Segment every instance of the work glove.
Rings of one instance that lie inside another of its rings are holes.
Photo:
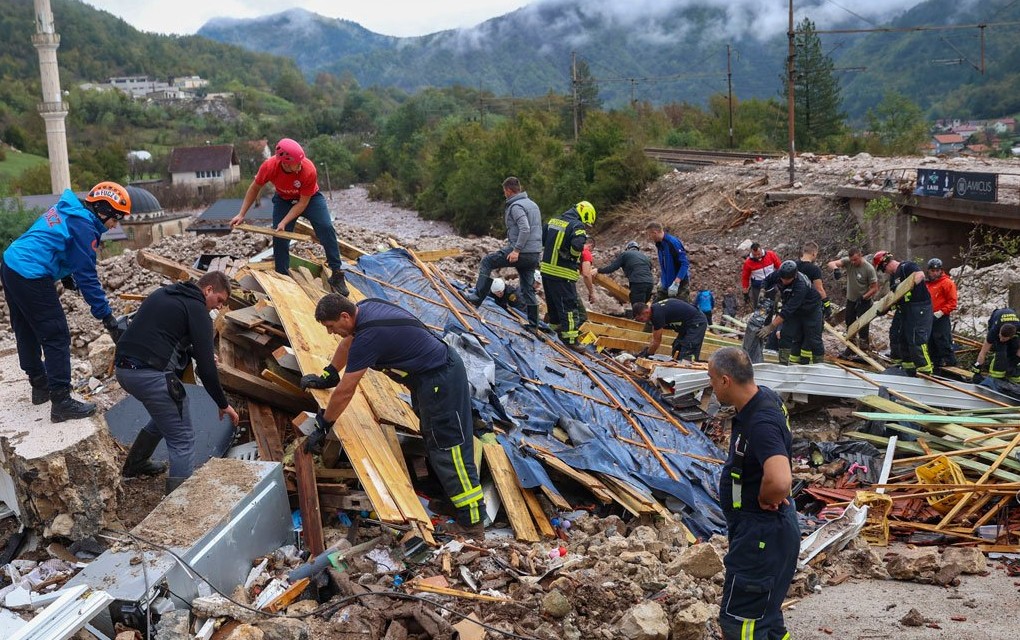
[[[667,291],[668,297],[672,298],[676,297],[679,291],[680,286],[680,282],[675,280],[670,286]]]
[[[636,354],[637,359],[638,358],[643,358],[648,357],[650,352],[648,348],[646,347]]]
[[[116,345],[123,334],[124,330],[120,326],[115,316],[111,313],[102,319],[103,326],[105,327],[114,343]]]
[[[322,445],[327,435],[332,428],[332,423],[327,422],[324,416],[324,410],[320,409],[316,415],[316,428],[314,432],[306,438],[304,445],[305,452],[311,454],[317,454],[322,452]]]
[[[826,319],[830,319],[832,315],[831,301],[827,297],[822,299],[823,317]]]
[[[322,389],[333,388],[339,383],[340,379],[338,371],[331,363],[324,367],[322,374],[307,374],[300,379],[300,388],[304,390],[307,389]]]
[[[757,331],[757,335],[760,340],[765,340],[774,330],[771,324],[767,324]]]
[[[743,294],[743,300],[745,304],[749,304],[750,302],[750,296],[749,291],[744,291]]]
[[[837,281],[841,279],[843,274],[842,269],[837,267],[833,269],[833,279]]]
[[[944,313],[941,311],[936,311],[934,312],[934,316],[937,320],[938,319],[944,316]]]
[[[66,291],[78,291],[79,288],[71,275],[68,275],[60,279],[60,281]]]

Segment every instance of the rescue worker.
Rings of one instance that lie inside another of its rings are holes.
[[[512,176],[503,181],[502,186],[505,199],[504,220],[507,230],[507,244],[498,251],[486,255],[481,261],[474,294],[467,296],[468,301],[479,306],[488,294],[493,281],[491,276],[492,270],[509,267],[515,268],[519,274],[520,292],[525,305],[528,322],[527,329],[537,328],[539,319],[538,302],[534,284],[535,273],[539,266],[543,241],[542,221],[540,209],[523,188],[519,179]]]
[[[725,574],[719,619],[724,639],[729,640],[786,640],[791,637],[786,628],[781,606],[794,576],[800,545],[800,534],[796,510],[791,501],[792,473],[791,469],[792,437],[786,409],[778,395],[769,388],[755,384],[753,367],[746,353],[739,348],[726,347],[714,352],[709,361],[708,375],[714,393],[720,404],[734,406],[728,457],[721,473],[719,495],[726,521],[729,546],[724,558]]]
[[[995,310],[989,318],[986,336],[972,370],[975,374],[974,382],[999,391],[1001,381],[1020,385],[1020,338],[1017,333],[1020,328],[1020,317],[1012,308],[1001,308]],[[992,351],[992,358],[987,363],[988,378],[981,379],[981,373],[985,368],[988,353]]]
[[[507,310],[512,307],[526,313],[527,307],[520,292],[516,286],[508,284],[501,278],[494,278],[490,290],[489,294],[496,304],[502,308]]]
[[[636,241],[629,241],[625,246],[624,251],[620,252],[612,262],[596,269],[594,273],[608,274],[622,268],[629,285],[629,301],[632,306],[637,303],[648,303],[651,299],[655,281],[653,276],[651,259],[641,251]]]
[[[546,227],[544,239],[544,251],[540,269],[542,275],[550,327],[558,334],[563,343],[573,348],[580,348],[577,342],[579,323],[576,283],[579,277],[580,259],[587,238],[586,227],[594,224],[597,212],[590,202],[582,201],[557,217],[550,220]]]
[[[306,443],[312,448],[321,441],[347,408],[361,379],[369,368],[383,372],[409,389],[413,408],[420,421],[422,435],[430,465],[457,513],[457,524],[448,529],[481,541],[484,537],[484,500],[474,460],[474,435],[470,390],[464,365],[459,355],[410,312],[385,300],[370,298],[357,303],[337,294],[326,294],[317,304],[314,318],[330,332],[342,338],[322,375],[308,374],[301,379],[301,388],[324,389],[334,387],[326,408],[317,414],[318,431]]]
[[[682,300],[668,299],[651,304],[637,303],[633,306],[634,319],[639,322],[651,323],[652,334],[647,347],[639,353],[638,358],[656,353],[661,343],[663,331],[668,328],[676,332],[677,336],[672,345],[671,356],[678,360],[695,360],[699,359],[708,324],[704,314],[695,306]]]
[[[124,390],[141,402],[150,416],[129,450],[122,472],[125,477],[160,474],[164,467],[149,459],[162,439],[166,441],[169,458],[169,470],[165,488],[167,495],[192,475],[194,468],[195,430],[190,414],[184,385],[177,373],[188,364],[181,361],[181,354],[191,354],[195,360],[197,373],[206,391],[219,408],[219,418],[229,417],[235,428],[239,422],[238,414],[228,401],[220,384],[215,357],[214,332],[210,311],[221,309],[230,296],[230,282],[222,271],[210,271],[199,278],[197,282],[178,282],[158,289],[144,300],[118,343],[114,362],[116,378]]]
[[[950,315],[957,307],[958,297],[956,284],[944,271],[942,261],[938,258],[931,258],[927,264],[927,278],[926,285],[932,300],[933,317],[931,333],[929,341],[929,351],[934,368],[951,367],[958,365],[953,346],[952,325]]]
[[[834,278],[839,280],[845,269],[847,278],[846,291],[845,321],[848,328],[862,315],[869,310],[879,290],[877,275],[874,267],[869,260],[866,260],[860,248],[854,247],[849,250],[847,257],[827,263],[827,267],[832,269]],[[869,325],[865,325],[854,337],[854,341],[862,350],[866,351],[870,348],[869,333]],[[848,348],[842,353],[843,357],[851,357],[854,353]]]
[[[908,376],[915,377],[918,372],[930,374],[934,371],[928,350],[928,343],[931,333],[933,315],[932,300],[925,282],[925,273],[915,262],[895,260],[890,252],[880,250],[874,254],[872,261],[876,269],[890,275],[890,289],[895,290],[903,280],[911,279],[914,285],[894,307],[895,311],[889,334],[890,354],[895,366],[901,367]]]
[[[16,341],[20,367],[28,377],[32,388],[31,401],[35,406],[50,402],[50,417],[53,422],[84,418],[96,414],[96,404],[79,401],[71,396],[71,340],[67,320],[54,283],[59,280],[67,290],[78,290],[90,307],[91,314],[102,323],[116,343],[121,332],[96,272],[97,248],[105,231],[112,229],[131,212],[131,199],[126,189],[117,183],[105,181],[94,185],[82,202],[71,190],[65,190],[58,201],[44,213],[4,251],[0,275]]]
[[[762,341],[782,326],[779,342],[779,363],[784,365],[792,363],[808,364],[824,361],[824,346],[821,339],[823,325],[821,297],[805,275],[799,271],[795,261],[789,260],[783,262],[778,270],[767,276],[763,284],[763,290],[767,292],[777,288],[783,306],[769,323],[759,330],[758,336]]]
[[[247,190],[239,212],[230,222],[231,228],[241,224],[252,205],[259,199],[263,186],[272,181],[276,192],[273,198],[273,226],[278,231],[293,231],[298,217],[304,216],[311,224],[324,250],[327,263],[332,272],[328,281],[331,288],[342,295],[348,295],[349,291],[345,282],[339,245],[328,206],[317,182],[317,169],[298,142],[289,138],[283,138],[276,145],[274,155],[263,162]],[[273,237],[273,248],[275,271],[288,276],[290,266],[289,239]]]
[[[660,285],[655,297],[657,302],[668,298],[676,298],[688,302],[690,298],[689,283],[689,261],[682,242],[676,237],[666,232],[661,222],[652,221],[646,227],[646,237],[656,245],[660,274]]]
[[[813,286],[821,297],[823,314],[823,319],[827,320],[832,316],[831,304],[827,295],[822,278],[822,272],[820,267],[816,263],[819,247],[814,241],[807,241],[802,247],[801,257],[797,262],[797,266],[799,271],[807,276]]]
[[[745,302],[750,304],[752,309],[757,308],[759,298],[765,278],[780,267],[781,261],[775,252],[763,249],[759,243],[754,242],[751,246],[749,255],[745,258],[742,268],[741,283]]]

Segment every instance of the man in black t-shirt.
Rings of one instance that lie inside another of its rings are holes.
[[[823,325],[821,297],[805,275],[798,270],[795,261],[787,260],[782,263],[779,269],[766,277],[762,286],[763,294],[774,295],[773,290],[777,289],[782,303],[779,313],[774,316],[770,324],[764,326],[759,332],[759,338],[763,340],[781,327],[779,346],[779,363],[783,365],[792,364],[807,364],[824,361],[824,347],[821,337]]]
[[[320,432],[315,437],[320,440],[347,408],[355,393],[359,382],[369,368],[383,372],[409,389],[413,408],[420,420],[421,433],[431,467],[457,513],[457,527],[451,528],[477,540],[484,539],[484,502],[473,453],[474,434],[470,390],[464,365],[456,351],[441,340],[416,317],[402,308],[380,299],[366,299],[356,304],[339,294],[326,294],[317,304],[314,318],[330,332],[342,338],[322,375],[310,374],[302,378],[301,387],[321,389],[335,387],[325,409],[316,416]]]
[[[810,241],[803,244],[801,258],[797,262],[797,267],[799,271],[807,276],[813,287],[820,294],[822,305],[823,317],[826,321],[832,316],[831,306],[822,279],[822,270],[816,263],[819,248],[817,243]]]
[[[890,289],[895,290],[905,279],[911,279],[915,284],[895,306],[895,313],[890,329],[889,337],[891,358],[896,366],[900,366],[908,375],[914,377],[918,372],[929,374],[933,373],[933,365],[928,352],[928,344],[931,334],[933,315],[932,301],[927,285],[924,271],[914,262],[895,260],[890,252],[880,251],[873,256],[873,263],[877,271],[884,271],[890,275]]]
[[[671,352],[674,359],[683,360],[695,360],[699,358],[708,324],[705,315],[695,306],[685,301],[674,299],[667,299],[650,305],[639,303],[633,305],[634,319],[639,322],[651,322],[652,334],[648,345],[639,356],[656,353],[661,342],[664,329],[668,327],[678,334],[673,343]]]
[[[996,390],[998,381],[1007,381],[1014,384],[1020,384],[1020,336],[1017,332],[1020,327],[1020,316],[1012,308],[1001,308],[994,311],[988,322],[987,333],[974,365],[976,375],[983,369],[989,350],[994,354],[988,364],[988,379],[978,382]]]
[[[750,359],[743,350],[733,347],[718,349],[710,358],[708,374],[713,391],[721,404],[734,406],[729,453],[721,473],[719,494],[722,508],[727,521],[729,548],[724,560],[725,576],[719,620],[726,640],[789,638],[781,607],[794,574],[800,546],[800,534],[795,507],[790,499],[792,440],[786,409],[775,391],[755,383]]]

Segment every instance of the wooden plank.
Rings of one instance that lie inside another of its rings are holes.
[[[203,274],[184,265],[165,258],[149,251],[144,249],[137,252],[136,257],[136,261],[140,266],[149,270],[179,281],[188,281],[192,279],[196,279]]]
[[[417,252],[418,258],[423,262],[429,263],[432,262],[436,262],[445,258],[457,257],[463,254],[461,248],[450,248],[448,249],[441,249],[426,251],[421,251]]]
[[[1014,438],[977,482],[978,485],[984,484],[1007,457],[1020,442],[1020,432]],[[960,512],[975,494],[969,492],[964,494],[948,513],[943,518],[939,523],[936,528],[941,529],[946,527]]]
[[[880,364],[853,342],[847,339],[837,330],[827,322],[823,321],[824,330],[841,342],[845,347],[849,349],[862,359],[878,373],[884,372],[885,367]]]
[[[990,418],[961,416],[950,416],[929,414],[873,412],[854,411],[852,415],[866,420],[879,421],[895,421],[904,422],[949,424],[972,425],[999,425],[1000,423]]]
[[[284,456],[284,449],[272,408],[265,404],[248,399],[247,404],[248,412],[253,436],[257,444],[259,453],[259,459],[264,461],[281,462]]]
[[[555,471],[575,481],[590,491],[595,498],[604,504],[609,504],[615,501],[612,495],[607,490],[604,484],[593,475],[587,472],[573,468],[560,460],[551,452],[535,444],[522,440],[522,447],[529,449],[531,454]]]
[[[622,303],[629,303],[629,289],[618,283],[606,274],[598,273],[594,275],[594,282],[608,292],[613,298]]]
[[[281,346],[272,352],[273,358],[279,366],[287,370],[291,371],[300,375],[301,370],[293,351],[289,346]]]
[[[871,323],[878,315],[880,311],[884,313],[910,291],[914,285],[912,274],[905,279],[897,286],[896,290],[889,292],[868,309],[865,313],[858,317],[855,321],[848,329],[844,339],[849,340],[855,335],[865,326]]]
[[[507,455],[500,443],[482,443],[483,453],[498,492],[501,498],[508,518],[518,540],[529,542],[538,542],[540,537],[521,491],[518,480]]]
[[[305,451],[303,438],[298,444],[294,452],[295,469],[297,478],[299,503],[306,546],[313,555],[321,554],[324,550],[324,539],[318,493],[316,482],[314,461],[311,454]]]
[[[306,392],[302,390],[284,377],[268,368],[261,371],[260,375],[263,379],[276,385],[283,391],[296,397],[307,397]]]
[[[528,508],[540,534],[545,538],[556,538],[556,533],[548,517],[544,512],[537,497],[531,489],[521,488],[521,494],[527,507]]]
[[[275,238],[279,238],[296,241],[301,241],[308,242],[312,240],[310,236],[305,234],[285,231],[279,231],[274,228],[268,227],[264,227],[246,224],[239,224],[234,226],[232,230],[244,231],[261,235],[267,235]]]
[[[226,319],[235,324],[246,329],[251,329],[261,324],[266,321],[259,315],[258,311],[253,305],[230,311],[224,314]]]
[[[226,390],[255,399],[292,413],[297,413],[310,409],[314,410],[316,404],[306,397],[292,395],[282,390],[278,386],[259,377],[245,372],[221,362],[218,366],[218,370],[221,384]]]

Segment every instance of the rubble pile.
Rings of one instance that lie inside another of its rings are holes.
[[[978,269],[967,267],[962,270],[954,269],[951,274],[957,284],[959,296],[957,310],[954,314],[954,330],[982,341],[985,334],[988,320],[994,310],[1008,306],[1008,292],[1009,286],[1020,282],[1020,257]]]

